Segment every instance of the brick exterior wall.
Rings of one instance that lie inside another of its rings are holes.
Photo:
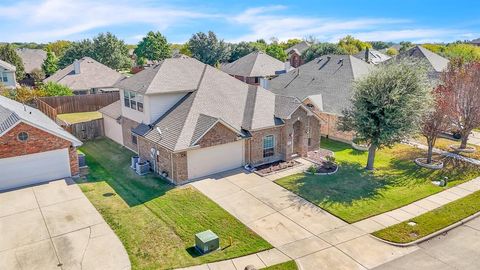
[[[319,134],[320,124],[319,120],[312,115],[308,115],[307,111],[304,108],[300,107],[292,114],[291,119],[285,120],[285,125],[287,140],[286,156],[285,159],[289,160],[294,152],[293,146],[292,146],[295,134],[294,133],[294,125],[296,121],[300,121],[302,123],[301,146],[299,154],[301,156],[306,156],[307,152],[313,150],[318,149],[320,145],[320,138]],[[308,140],[310,137],[310,147],[308,144]]]
[[[238,136],[235,132],[228,128],[224,125],[220,123],[217,123],[214,127],[207,132],[197,143],[201,148],[213,146],[232,142],[236,141]]]
[[[318,112],[317,114],[324,122],[321,127],[321,135],[333,139],[341,141],[350,142],[351,142],[354,137],[354,132],[345,132],[338,130],[338,126],[339,118],[341,116],[326,113]]]
[[[38,153],[67,148],[69,149],[70,165],[72,176],[79,174],[78,158],[76,148],[72,146],[70,141],[64,139],[30,125],[23,123],[19,123],[0,138],[0,158],[8,158],[18,156]],[[24,142],[20,141],[17,137],[20,132],[28,132],[28,140]]]
[[[296,68],[304,64],[304,62],[300,55],[298,55],[298,54],[294,52],[290,54],[289,62],[291,67]]]
[[[126,117],[122,116],[121,121],[123,137],[123,142],[124,146],[137,153],[138,151],[138,135],[137,138],[137,145],[132,144],[132,135],[131,130],[139,125],[139,123]]]
[[[246,162],[253,165],[257,165],[261,164],[285,159],[286,144],[285,139],[285,134],[284,127],[283,126],[279,127],[271,128],[255,131],[251,131],[252,136],[248,141],[247,145],[248,151],[246,151]],[[263,138],[268,135],[273,135],[274,137],[275,148],[274,151],[274,156],[266,158],[263,157]]]

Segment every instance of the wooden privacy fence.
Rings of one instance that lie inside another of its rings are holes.
[[[36,99],[37,108],[50,118],[54,120],[56,120],[57,114],[57,110],[45,102],[39,99]]]
[[[72,124],[62,125],[63,128],[82,141],[90,140],[95,138],[104,136],[104,131],[103,118],[97,119],[89,121]]]
[[[96,94],[86,95],[64,96],[52,97],[41,97],[37,99],[37,106],[39,110],[40,110],[50,117],[50,118],[55,119],[50,116],[52,108],[56,110],[56,114],[84,112],[96,111],[120,99],[119,92],[111,92],[109,93]],[[50,108],[46,107],[47,104]]]

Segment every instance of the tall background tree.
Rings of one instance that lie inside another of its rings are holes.
[[[386,51],[386,54],[390,56],[394,56],[399,54],[398,50],[392,47],[390,49],[389,47]]]
[[[292,47],[293,46],[302,42],[302,40],[300,39],[288,39],[287,41],[283,42],[280,43],[280,46],[285,50]]]
[[[50,50],[51,51],[54,53],[57,58],[61,58],[69,47],[70,47],[72,43],[71,41],[63,40],[57,40],[59,41],[52,42],[46,45],[46,51]]]
[[[266,51],[267,54],[283,62],[286,61],[287,57],[287,55],[284,50],[277,42],[274,42],[267,46]]]
[[[352,36],[348,35],[347,36],[339,40],[338,45],[340,47],[348,53],[346,54],[348,54],[352,55],[357,53],[368,48],[372,48],[372,46],[370,43],[362,41],[358,39],[356,39]]]
[[[199,32],[193,35],[188,42],[188,47],[193,57],[202,62],[210,65],[214,66],[223,62],[227,62],[230,57],[230,50],[229,45],[222,40],[218,39],[214,32],[210,31],[209,30],[208,34],[202,33],[204,32]]]
[[[231,44],[231,52],[230,57],[228,61],[231,62],[233,62],[242,57],[254,51],[258,51],[257,50],[251,43],[247,42],[242,42],[235,44]]]
[[[22,60],[16,52],[14,46],[10,44],[0,45],[0,59],[13,65],[16,67],[16,76],[17,80],[21,80],[24,78],[25,74],[24,66]]]
[[[460,59],[451,60],[447,71],[443,73],[442,82],[442,87],[451,92],[449,104],[451,104],[449,113],[450,119],[461,135],[461,140],[460,149],[465,149],[467,146],[468,138],[472,130],[480,126],[480,61],[466,62]]]
[[[138,44],[134,51],[137,57],[140,57],[156,62],[163,60],[163,59],[171,57],[172,52],[166,38],[160,32],[156,32],[150,31]]]
[[[50,49],[48,50],[47,51],[47,56],[42,65],[42,69],[45,75],[48,76],[49,76],[55,73],[58,69],[58,60],[54,52],[53,53]]]
[[[339,128],[344,131],[355,131],[358,137],[364,139],[370,144],[368,153],[367,170],[374,170],[375,155],[378,148],[389,147],[406,139],[419,130],[421,121],[430,108],[431,102],[431,87],[427,77],[427,69],[420,65],[413,65],[404,61],[395,61],[377,68],[368,75],[356,82],[354,94],[352,100],[352,106],[344,111],[344,115],[339,124]]]
[[[86,56],[91,57],[93,57],[93,50],[94,50],[92,41],[89,39],[85,39],[77,42],[73,42],[65,52],[63,56],[59,59],[59,63],[58,65],[60,69],[62,69],[71,64],[76,60]]]
[[[304,53],[303,51],[302,57],[304,60],[304,62],[308,62],[318,57],[329,54],[347,54],[347,52],[341,47],[336,44],[324,42],[325,43],[320,43],[314,44],[308,48]]]

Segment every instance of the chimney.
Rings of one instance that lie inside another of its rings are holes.
[[[365,51],[365,60],[368,64],[370,62],[369,55],[370,51],[368,47],[367,47]]]
[[[80,66],[80,62],[79,60],[75,60],[74,63],[74,73],[76,74],[80,74],[81,72]]]

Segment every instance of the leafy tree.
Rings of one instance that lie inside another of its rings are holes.
[[[466,62],[461,59],[455,59],[450,62],[447,71],[443,73],[441,87],[445,87],[446,91],[451,91],[449,105],[450,110],[448,114],[453,124],[458,128],[461,135],[462,136],[460,148],[465,149],[467,145],[468,138],[472,130],[480,126],[480,61]]]
[[[356,82],[351,108],[345,110],[344,115],[340,121],[339,128],[344,131],[355,131],[358,137],[363,138],[370,144],[366,169],[373,170],[376,150],[383,147],[390,147],[399,142],[410,137],[412,133],[418,130],[422,119],[430,107],[431,95],[431,88],[428,81],[426,68],[419,64],[413,65],[405,61],[396,61],[378,67],[367,76]]]
[[[375,41],[371,42],[370,43],[374,49],[379,50],[385,49],[390,47],[394,44],[391,42]]]
[[[265,40],[261,39],[258,40],[254,42],[250,42],[251,46],[253,46],[254,47],[256,51],[261,51],[265,52],[267,48],[268,45]]]
[[[189,48],[188,43],[186,43],[182,45],[179,52],[184,55],[191,57],[192,57],[192,54]]]
[[[289,39],[285,42],[281,42],[280,45],[284,50],[285,50],[292,47],[293,46],[302,42],[302,40],[300,39]]]
[[[245,42],[241,42],[237,44],[231,44],[231,52],[229,60],[229,62],[232,62],[254,51],[256,51],[256,49],[251,43]]]
[[[128,54],[128,48],[124,41],[119,39],[114,35],[109,32],[105,33],[102,33],[97,36],[93,38],[93,58],[99,62],[113,69],[119,70],[122,69],[130,68],[132,64],[130,58]]]
[[[435,53],[440,54],[441,54],[445,51],[446,47],[445,45],[439,44],[422,44],[423,47]]]
[[[4,44],[6,45],[0,46],[0,59],[13,65],[16,67],[16,76],[17,80],[21,80],[24,78],[25,74],[24,66],[22,60],[18,54],[17,54],[13,45],[9,44]]]
[[[73,42],[65,52],[64,54],[59,60],[58,66],[62,69],[71,64],[76,60],[80,59],[87,56],[93,58],[94,53],[93,55],[94,47],[92,41],[89,39],[85,39],[78,42]]]
[[[342,48],[350,55],[355,54],[367,48],[372,48],[371,44],[367,42],[364,42],[358,39],[356,39],[352,36],[348,35],[347,36],[339,40],[338,46]]]
[[[401,47],[399,51],[400,53],[406,51],[414,46],[415,45],[411,42],[407,41],[404,41],[400,42]]]
[[[33,102],[35,98],[43,96],[41,91],[38,91],[29,87],[22,85],[21,86],[14,89],[6,89],[2,91],[1,92],[2,95],[9,98],[17,101],[21,103],[28,104]]]
[[[330,43],[325,43],[320,43],[314,44],[308,48],[304,53],[303,51],[302,57],[304,60],[304,62],[308,62],[318,57],[329,54],[347,54],[347,52],[341,47],[336,44]]]
[[[156,32],[150,31],[138,44],[134,52],[138,57],[147,59],[153,61],[157,62],[167,58],[171,57],[171,50],[166,38],[160,32]]]
[[[36,68],[32,70],[30,74],[32,78],[33,78],[35,82],[41,82],[46,77],[44,71],[41,69]]]
[[[204,32],[199,32],[193,35],[188,42],[188,47],[193,57],[206,64],[214,66],[220,63],[228,61],[230,54],[230,49],[227,43],[222,40],[218,40],[218,39],[214,32],[210,31],[209,30],[208,34],[202,33]]]
[[[47,56],[42,65],[42,69],[45,75],[49,76],[55,73],[58,69],[58,59],[57,59],[55,54],[50,50],[47,51]]]
[[[72,44],[72,42],[71,41],[63,40],[57,40],[59,41],[52,42],[47,45],[46,46],[47,53],[49,50],[54,53],[57,58],[61,58],[68,49]]]
[[[450,59],[461,58],[467,62],[472,61],[480,60],[480,47],[475,45],[467,44],[456,43],[454,44],[450,44],[446,47],[442,53],[444,56]]]
[[[46,96],[71,96],[73,95],[73,91],[68,87],[54,82],[48,82],[46,83],[41,85],[38,90],[40,91],[41,95]]]
[[[390,56],[394,56],[399,54],[398,50],[392,47],[390,49],[389,47],[386,51],[386,54]]]
[[[268,45],[266,49],[266,53],[271,56],[283,62],[286,61],[287,57],[287,55],[284,50],[280,45],[276,43],[271,43],[273,44]]]

